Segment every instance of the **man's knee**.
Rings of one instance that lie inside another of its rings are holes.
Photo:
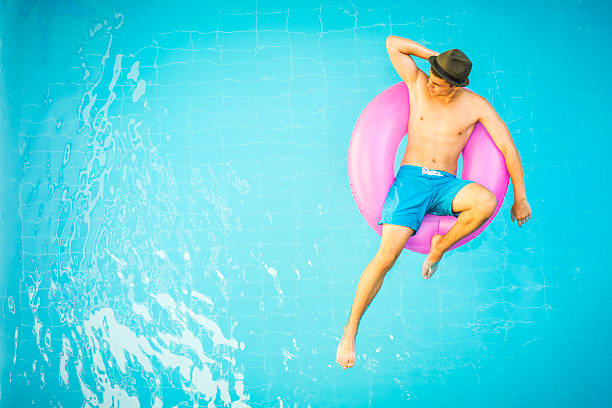
[[[475,202],[474,209],[484,217],[490,217],[493,213],[497,205],[497,199],[495,195],[491,191],[487,189],[482,189],[477,196]]]

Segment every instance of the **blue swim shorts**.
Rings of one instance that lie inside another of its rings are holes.
[[[390,188],[386,198],[378,225],[385,224],[392,224],[406,226],[417,232],[426,213],[437,215],[450,215],[458,217],[460,213],[452,212],[452,201],[460,189],[474,181],[461,179],[450,173],[439,170],[434,170],[412,165],[401,165],[394,182]]]

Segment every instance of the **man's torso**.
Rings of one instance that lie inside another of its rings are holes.
[[[464,88],[458,89],[452,102],[448,104],[444,104],[429,94],[427,87],[427,75],[420,70],[414,89],[409,85],[410,101],[410,111],[407,146],[401,164],[409,164],[434,169],[442,170],[457,175],[457,160],[467,141],[478,119],[477,112],[474,108],[477,95]]]

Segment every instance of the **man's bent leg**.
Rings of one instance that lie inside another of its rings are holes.
[[[478,228],[491,216],[497,205],[497,200],[494,194],[485,187],[479,184],[474,182],[463,187],[456,195],[452,202],[452,211],[461,213],[453,226],[446,234],[437,236],[432,239],[432,247],[428,258],[432,263],[438,261],[442,256],[452,245]]]
[[[381,244],[379,249],[374,258],[365,269],[360,278],[351,310],[348,322],[344,328],[343,334],[338,347],[336,362],[344,368],[353,367],[355,358],[354,344],[358,326],[362,316],[369,305],[378,292],[386,274],[391,268],[401,253],[407,240],[415,231],[410,228],[397,225],[387,224],[383,224]]]

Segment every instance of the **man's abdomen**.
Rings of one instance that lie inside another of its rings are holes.
[[[456,175],[457,165],[457,161],[461,150],[457,151],[457,146],[449,145],[448,141],[436,136],[430,137],[420,137],[409,134],[406,150],[400,164],[404,164],[442,170]]]

